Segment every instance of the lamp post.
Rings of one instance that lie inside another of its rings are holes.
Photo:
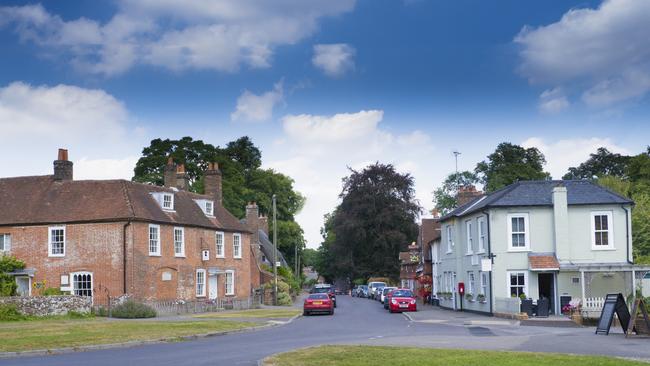
[[[277,215],[276,200],[276,196],[274,193],[272,197],[273,215],[273,262],[274,284],[274,305],[278,306],[277,305],[277,298],[278,300],[277,292],[278,288],[277,269]]]

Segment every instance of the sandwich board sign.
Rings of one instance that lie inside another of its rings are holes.
[[[619,294],[607,294],[599,320],[597,325],[596,334],[603,334],[608,335],[610,330],[613,319],[614,313],[617,315],[624,332],[627,333],[627,329],[630,322],[630,314],[622,294],[618,293]]]

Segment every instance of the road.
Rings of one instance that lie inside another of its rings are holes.
[[[450,321],[442,323],[411,323],[402,314],[389,314],[377,301],[339,296],[339,305],[334,316],[318,316],[302,317],[287,325],[251,332],[219,336],[184,342],[158,344],[118,349],[103,350],[38,357],[29,357],[0,360],[0,365],[102,366],[107,365],[168,366],[187,365],[256,365],[259,360],[271,354],[321,344],[415,345],[428,347],[515,350],[593,354],[606,354],[650,359],[650,342],[646,339],[624,340],[621,335],[595,336],[589,328],[551,328],[487,325],[483,326],[464,326],[461,313],[449,312]]]

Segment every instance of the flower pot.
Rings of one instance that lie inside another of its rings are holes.
[[[533,300],[531,299],[524,299],[526,300],[521,300],[520,311],[523,313],[527,313],[528,317],[532,317],[533,313]]]

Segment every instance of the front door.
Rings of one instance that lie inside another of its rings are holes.
[[[217,275],[210,275],[209,278],[208,288],[209,290],[209,299],[213,300],[217,298],[218,294],[218,292]]]
[[[29,290],[31,289],[30,282],[31,282],[29,277],[21,276],[23,277],[16,277],[17,289],[17,294],[20,296],[29,296],[31,291]]]
[[[538,276],[539,299],[548,298],[550,306],[549,313],[554,315],[555,305],[555,294],[554,277],[555,277],[553,273],[539,273]]]

